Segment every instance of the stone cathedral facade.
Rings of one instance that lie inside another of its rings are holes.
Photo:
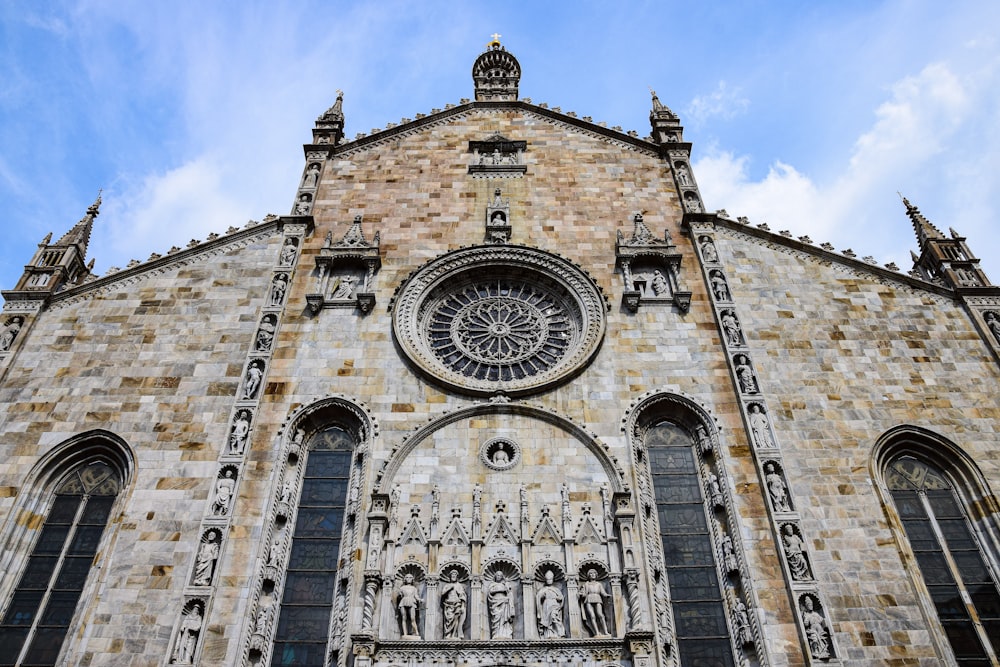
[[[917,243],[911,272],[704,209],[679,118],[653,95],[648,138],[518,96],[521,64],[495,40],[473,64],[474,97],[348,139],[342,95],[315,123],[290,211],[95,276],[85,254],[100,200],[61,238],[46,237],[5,299],[0,334],[0,665],[214,665],[350,667],[932,665],[997,666],[1000,653],[1000,420],[1000,289],[991,285],[963,237],[942,232],[904,200]]]

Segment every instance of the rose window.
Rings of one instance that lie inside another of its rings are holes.
[[[556,365],[565,353],[572,336],[572,325],[564,304],[550,293],[523,282],[497,280],[472,284],[446,294],[436,304],[429,322],[431,351],[452,371],[475,379],[498,380],[521,379],[536,375]]]
[[[514,395],[536,391],[579,372],[598,350],[603,335],[605,304],[602,294],[592,280],[578,268],[551,253],[516,246],[466,248],[433,260],[413,274],[399,291],[393,305],[393,329],[400,347],[424,374],[452,388],[478,394],[504,393]]]

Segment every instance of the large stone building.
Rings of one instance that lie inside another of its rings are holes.
[[[907,202],[919,252],[909,273],[704,209],[678,117],[653,96],[652,135],[645,138],[518,97],[519,63],[496,41],[474,62],[474,97],[355,138],[345,138],[342,97],[316,121],[292,210],[95,277],[85,256],[99,202],[57,242],[47,236],[6,298],[0,335],[0,665],[330,665],[362,667],[437,665],[998,665],[1000,520],[993,488],[1000,486],[1000,289],[991,286],[962,237],[943,234]]]

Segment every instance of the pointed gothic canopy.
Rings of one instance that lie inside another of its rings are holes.
[[[919,248],[923,251],[928,239],[942,239],[946,237],[931,223],[923,216],[917,207],[913,205],[906,197],[902,197],[903,202],[908,216],[912,222],[918,243]]]
[[[81,258],[85,257],[91,234],[94,220],[99,214],[99,209],[102,203],[101,193],[99,193],[95,201],[87,210],[85,216],[72,227],[67,233],[63,235],[55,245],[63,246],[68,245],[77,245],[79,249],[79,254]]]

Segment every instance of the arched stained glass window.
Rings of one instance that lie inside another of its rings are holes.
[[[76,467],[59,483],[42,527],[34,544],[23,572],[0,622],[0,667],[38,667],[55,665],[111,512],[112,507],[121,488],[121,478],[112,467],[102,462],[93,462]]]
[[[1000,597],[995,576],[987,562],[965,506],[948,474],[933,465],[907,453],[890,460],[885,478],[922,576],[958,663],[964,667],[996,667],[1000,652]]]
[[[305,467],[271,661],[272,667],[326,664],[326,653],[337,582],[338,561],[352,466],[352,453],[357,441],[341,426],[328,426],[313,434],[308,441]]]
[[[681,667],[708,665],[729,667],[735,664],[715,557],[715,550],[709,524],[710,519],[703,494],[703,485],[696,452],[696,439],[683,427],[669,421],[660,421],[646,431],[645,441],[652,479],[677,639],[677,648]]]

